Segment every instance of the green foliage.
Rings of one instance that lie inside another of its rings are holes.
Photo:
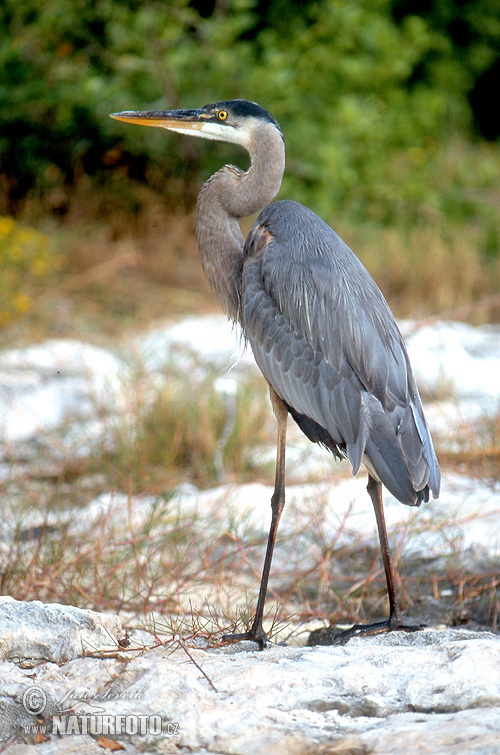
[[[4,205],[12,210],[23,196],[34,191],[55,197],[51,207],[61,213],[68,209],[55,190],[78,182],[86,173],[102,184],[113,173],[111,189],[118,203],[124,178],[145,180],[157,190],[166,191],[170,202],[193,197],[193,186],[229,152],[215,145],[207,159],[203,148],[152,129],[129,128],[108,119],[109,111],[194,105],[232,96],[258,100],[278,118],[287,138],[289,160],[284,192],[333,220],[332,209],[379,222],[422,219],[437,215],[485,219],[488,227],[495,226],[494,176],[498,167],[498,150],[480,150],[466,166],[451,161],[447,145],[451,139],[470,137],[472,118],[468,97],[478,76],[494,64],[500,27],[489,2],[456,4],[450,1],[430,3],[435,12],[421,13],[412,2],[323,0],[286,3],[281,0],[233,0],[206,6],[190,0],[5,0],[1,8],[0,65],[0,173],[3,177]],[[460,23],[469,36],[458,46],[456,24]]]
[[[42,284],[51,279],[57,267],[57,259],[51,251],[49,237],[31,228],[19,226],[11,217],[0,217],[0,325],[4,326],[27,314],[33,308],[33,297]]]

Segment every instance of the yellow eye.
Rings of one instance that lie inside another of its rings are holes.
[[[223,110],[220,110],[218,113],[218,118],[223,121],[227,119],[228,115],[227,111]]]

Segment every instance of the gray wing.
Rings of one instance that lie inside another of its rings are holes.
[[[325,445],[345,451],[356,474],[365,454],[379,479],[398,499],[411,505],[428,496],[429,486],[436,497],[439,491],[439,469],[404,344],[392,314],[376,284],[356,256],[322,220],[308,209],[294,202],[275,202],[263,211],[247,239],[242,284],[243,325],[260,369],[309,437],[324,443],[325,436],[333,442]]]

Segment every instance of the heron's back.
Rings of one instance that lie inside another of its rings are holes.
[[[355,474],[363,460],[375,476],[403,503],[414,505],[428,499],[430,489],[436,498],[439,492],[440,472],[406,350],[393,316],[379,289],[360,261],[333,230],[311,211],[294,201],[274,202],[262,212],[247,239],[242,284],[242,322],[259,367],[307,437],[350,459]]]

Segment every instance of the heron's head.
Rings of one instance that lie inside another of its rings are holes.
[[[273,117],[261,106],[248,100],[237,99],[209,104],[201,108],[196,109],[161,111],[126,111],[111,114],[112,118],[130,123],[163,128],[173,131],[207,139],[239,144],[249,150],[256,135],[264,129],[273,128],[281,134],[279,126]]]

